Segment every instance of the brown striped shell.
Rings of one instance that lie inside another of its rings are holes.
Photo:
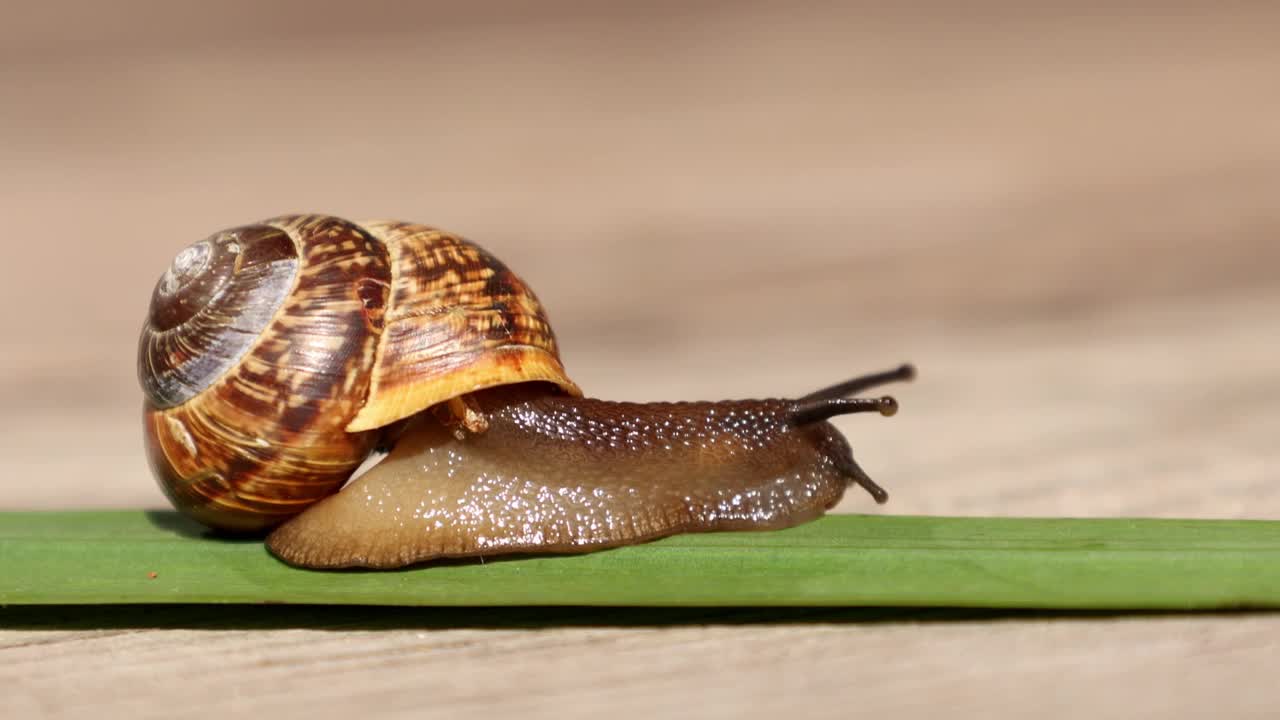
[[[139,375],[145,396],[145,438],[153,472],[175,506],[211,528],[248,532],[272,527],[336,491],[371,451],[381,428],[437,404],[488,387],[530,381],[551,382],[572,396],[582,394],[565,374],[551,328],[536,297],[515,274],[481,248],[452,234],[416,224],[382,221],[357,224],[329,215],[286,216],[217,233],[182,251],[157,283],[139,345]]]

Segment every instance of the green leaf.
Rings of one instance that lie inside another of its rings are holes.
[[[215,539],[173,512],[0,512],[0,604],[253,603],[349,604],[423,606],[924,606],[1067,609],[1200,609],[1280,607],[1280,522],[1131,519],[1050,519],[915,517],[835,515],[787,531],[685,535],[639,546],[574,556],[542,556],[428,565],[402,571],[320,572],[290,568],[270,556],[260,541]]]

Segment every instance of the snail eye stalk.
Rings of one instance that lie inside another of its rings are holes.
[[[833,398],[801,399],[789,410],[789,418],[795,425],[803,425],[826,420],[839,415],[868,412],[879,412],[882,416],[889,417],[897,413],[898,407],[897,401],[891,395],[878,398]]]
[[[821,389],[803,396],[801,400],[812,400],[842,398],[851,396],[860,392],[889,383],[915,380],[916,374],[916,368],[910,364],[904,364],[895,369],[856,377],[838,384]]]

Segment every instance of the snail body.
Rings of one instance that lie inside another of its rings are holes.
[[[309,567],[396,567],[438,558],[521,552],[579,552],[641,542],[681,532],[785,528],[815,518],[838,501],[852,480],[861,475],[841,434],[828,422],[795,423],[793,401],[773,400],[677,403],[631,403],[559,396],[531,387],[484,391],[476,398],[489,423],[486,432],[460,436],[432,417],[418,418],[386,458],[342,491],[332,495],[272,533],[267,544],[282,560]]]
[[[145,395],[144,434],[153,471],[175,507],[215,530],[270,533],[266,544],[281,560],[304,567],[399,567],[437,558],[536,552],[579,552],[645,541],[680,532],[782,528],[815,518],[836,503],[850,484],[861,484],[881,503],[888,497],[855,463],[847,443],[827,418],[852,411],[895,412],[892,398],[848,399],[854,392],[913,375],[909,366],[843,383],[797,399],[670,403],[623,403],[585,398],[564,371],[550,324],[536,296],[517,276],[481,248],[449,233],[403,222],[353,223],[329,216],[287,216],[217,234],[181,252],[157,285],[140,343],[139,374]],[[345,487],[341,487],[377,445],[391,448],[387,458]]]

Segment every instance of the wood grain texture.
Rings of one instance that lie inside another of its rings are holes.
[[[313,4],[228,2],[194,11],[149,0],[127,0],[110,8],[58,2],[14,10],[0,29],[0,200],[8,255],[0,270],[7,333],[0,341],[0,504],[4,509],[161,506],[142,455],[133,349],[151,288],[177,250],[217,229],[294,210],[413,219],[457,231],[484,245],[528,281],[549,311],[570,375],[589,393],[626,400],[784,395],[910,359],[922,370],[893,421],[841,420],[863,466],[892,492],[892,513],[1280,517],[1280,332],[1280,109],[1278,11],[1268,3],[1167,3],[1162,10],[1089,1],[1055,8],[996,1],[889,10],[882,6],[658,3],[619,9],[567,1],[477,10],[375,2],[323,11]],[[6,611],[0,617],[0,709],[6,717],[267,715],[353,718],[375,707],[391,717],[564,714],[847,717],[851,711],[899,717],[986,717],[991,709],[1050,718],[1265,717],[1273,714],[1280,616],[1062,617],[850,612],[806,613],[414,612],[175,608],[156,612]]]

